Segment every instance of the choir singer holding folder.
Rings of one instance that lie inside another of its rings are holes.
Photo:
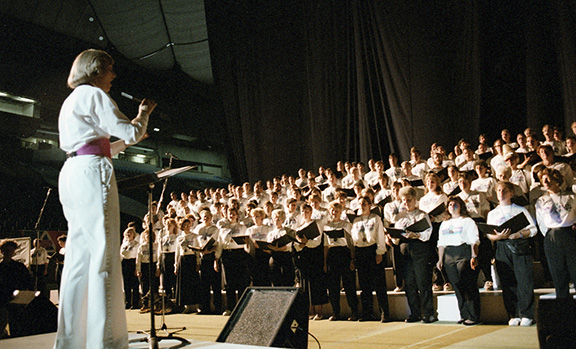
[[[407,248],[403,251],[405,258],[404,265],[405,291],[411,314],[405,321],[409,323],[416,322],[421,320],[425,323],[435,322],[432,287],[432,271],[433,261],[432,250],[429,245],[429,241],[432,234],[432,226],[429,217],[427,213],[417,208],[417,194],[414,188],[410,187],[403,187],[399,193],[405,210],[398,214],[395,228],[403,230],[424,219],[428,223],[428,228],[423,231],[419,232],[410,231],[409,229],[402,233],[401,241],[408,244]]]
[[[513,231],[509,228],[500,231],[494,230],[492,234],[487,234],[488,238],[495,243],[495,251],[496,269],[500,278],[505,307],[510,319],[509,326],[531,326],[534,316],[534,287],[533,256],[528,239],[536,235],[537,231],[534,221],[527,209],[512,203],[511,200],[514,195],[513,185],[509,182],[500,182],[497,187],[498,206],[488,214],[487,223],[493,225],[501,225],[519,214],[524,214],[528,223],[517,231]]]
[[[576,282],[576,241],[575,237],[576,209],[576,202],[575,193],[562,191],[561,187],[564,181],[562,174],[558,170],[547,168],[539,173],[540,181],[547,192],[536,201],[536,214],[540,230],[544,236],[544,249],[556,291],[556,298],[570,298],[569,281]]]
[[[63,272],[59,306],[59,322],[55,348],[128,348],[128,338],[122,292],[122,280],[120,254],[120,225],[118,192],[111,157],[131,145],[137,143],[145,137],[149,114],[156,108],[156,102],[145,99],[140,103],[138,116],[130,121],[121,111],[108,94],[116,75],[113,69],[114,60],[106,52],[92,49],[81,52],[74,61],[68,79],[68,86],[74,90],[63,103],[59,117],[60,147],[66,152],[68,157],[60,173],[59,182],[59,192],[64,214],[68,222],[68,237],[66,249],[66,261]],[[118,137],[119,141],[110,144],[110,136]]]

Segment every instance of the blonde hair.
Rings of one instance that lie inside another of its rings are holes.
[[[90,84],[95,82],[101,74],[103,74],[109,66],[114,64],[114,60],[109,54],[101,50],[89,49],[80,53],[75,59],[72,65],[68,78],[67,83],[70,88],[74,89],[80,85],[88,83]]]
[[[271,217],[273,218],[271,219],[278,218],[281,220],[285,220],[286,219],[286,215],[284,210],[280,209],[275,209],[277,210],[272,211]]]

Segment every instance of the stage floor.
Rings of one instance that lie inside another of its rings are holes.
[[[431,324],[392,322],[384,324],[376,322],[320,321],[309,321],[309,330],[320,342],[322,348],[447,348],[539,348],[536,325],[529,327],[511,327],[504,325],[480,325],[468,327],[450,322],[438,322]],[[187,327],[178,336],[188,339],[192,344],[185,346],[179,346],[179,342],[161,341],[161,348],[177,347],[182,348],[250,348],[246,346],[232,345],[214,342],[229,318],[228,317],[213,315],[181,314],[172,314],[165,317],[166,327]],[[0,340],[0,346],[4,349],[20,349],[24,348],[47,349],[53,346],[55,333],[28,337]],[[128,310],[127,315],[129,335],[132,340],[141,337],[136,331],[149,329],[150,314],[140,314],[135,310]],[[147,342],[136,343],[132,342],[129,348],[148,348]],[[309,336],[309,348],[318,348],[319,346],[313,338]],[[163,325],[162,317],[158,316],[155,319],[157,329]],[[158,336],[165,335],[164,331],[157,331]]]

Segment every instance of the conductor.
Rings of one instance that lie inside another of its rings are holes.
[[[73,62],[68,79],[68,85],[73,91],[63,103],[59,117],[59,128],[60,146],[67,154],[67,159],[60,173],[59,182],[59,196],[68,225],[68,234],[59,305],[58,328],[55,348],[128,348],[128,341],[124,303],[120,254],[120,226],[118,192],[111,157],[145,138],[149,115],[157,105],[154,101],[145,99],[141,102],[137,116],[131,121],[121,112],[108,94],[116,75],[113,69],[114,59],[104,51],[89,49],[79,54]],[[118,137],[118,141],[110,143],[110,136]]]

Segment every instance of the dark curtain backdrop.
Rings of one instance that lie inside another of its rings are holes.
[[[478,134],[485,133],[493,141],[504,127],[516,134],[528,126],[539,130],[544,123],[567,127],[576,118],[575,45],[576,2],[561,0],[501,0],[431,2],[422,0],[402,1],[255,0],[235,1],[205,0],[215,81],[222,95],[233,176],[237,182],[265,179],[284,173],[295,174],[299,167],[314,170],[320,165],[333,167],[338,160],[366,161],[370,158],[386,160],[391,151],[400,154],[401,159],[408,159],[410,146],[417,146],[426,155],[432,142],[438,142],[450,150],[460,138],[467,138],[475,145]]]

